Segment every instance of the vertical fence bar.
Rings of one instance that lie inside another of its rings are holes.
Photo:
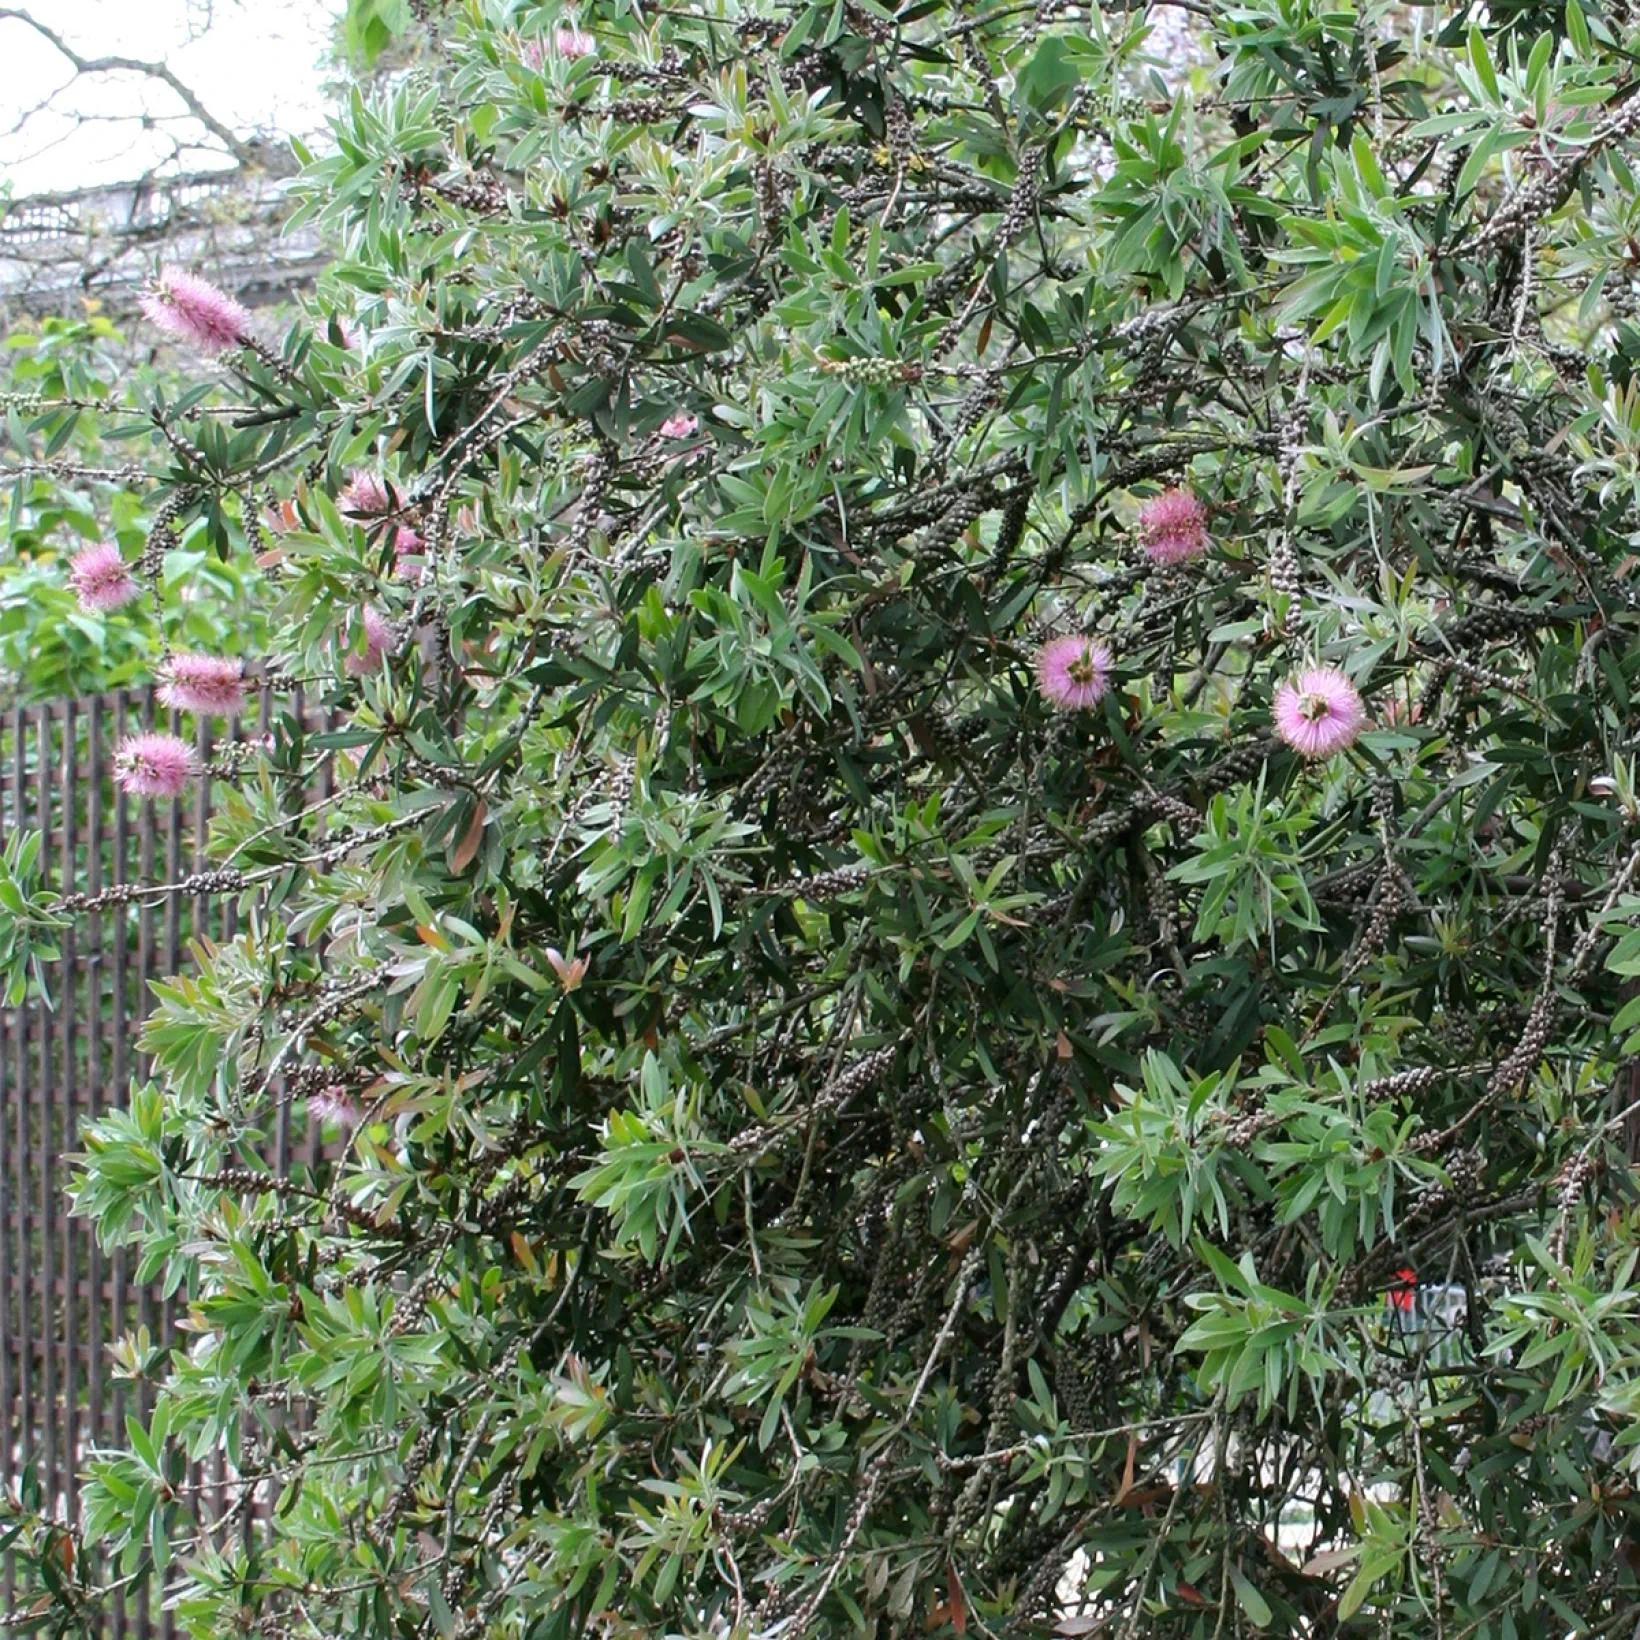
[[[23,1433],[17,1422],[20,1396],[19,1373],[27,1373],[23,1353],[27,1340],[20,1321],[18,1284],[22,1267],[20,1236],[22,1187],[25,1175],[24,1151],[20,1151],[6,1122],[0,1118],[0,1486],[9,1490],[16,1476],[16,1460],[21,1450]],[[12,1088],[7,1057],[15,1010],[0,1008],[0,1113],[9,1110],[17,1090]],[[7,1611],[15,1610],[15,1554],[8,1550],[0,1560],[0,1596]],[[21,830],[17,815],[6,806],[4,787],[0,787],[0,844]],[[0,737],[0,760],[15,756],[15,742]]]
[[[145,900],[138,913],[137,965],[133,980],[132,1018],[140,1019],[145,1011],[148,978],[155,972],[154,912]],[[138,884],[155,881],[156,825],[153,798],[142,798],[135,807]],[[151,1284],[144,1283],[136,1287],[136,1309],[138,1326],[147,1330],[151,1340],[161,1336]],[[146,1640],[153,1633],[147,1582],[139,1585],[136,1603],[135,1631]],[[151,684],[142,691],[138,721],[144,733],[154,728],[155,692]],[[152,1413],[152,1394],[145,1381],[137,1388],[135,1414],[146,1426]],[[136,1077],[146,1080],[152,1070],[150,1057],[138,1050],[133,1053]]]
[[[126,1023],[129,1009],[129,946],[132,919],[127,905],[112,907],[109,918],[109,1087],[110,1099],[123,1101],[128,1096],[131,1068],[127,1045]],[[109,870],[112,885],[129,882],[129,797],[116,786],[112,790],[112,831]],[[110,1336],[118,1336],[128,1329],[128,1253],[122,1248],[111,1255],[111,1294],[108,1324]],[[111,738],[115,744],[129,729],[129,700],[123,689],[111,696],[109,716]],[[126,1396],[124,1379],[117,1379],[113,1386],[110,1428],[116,1441],[125,1427]],[[125,1592],[117,1591],[113,1605],[113,1640],[125,1640],[134,1630],[128,1629]]]
[[[81,1300],[89,1307],[89,1295],[83,1294],[80,1253],[81,1231],[65,1204],[60,1233],[63,1290],[61,1312],[66,1347],[62,1364],[63,1456],[62,1492],[70,1519],[78,1519],[80,1447]],[[67,1186],[67,1171],[60,1161],[78,1148],[79,1083],[77,1022],[82,1000],[75,926],[71,923],[62,933],[57,1005],[61,1047],[61,1121],[48,1158],[47,1189],[55,1205]],[[78,712],[75,701],[67,700],[61,707],[60,791],[61,817],[58,887],[62,893],[80,888],[77,817]]]
[[[61,1320],[55,1300],[56,1205],[52,1188],[55,1135],[53,1036],[50,1013],[43,999],[38,1005],[37,1055],[39,1223],[37,1256],[43,1290],[42,1321]],[[41,1406],[41,1444],[45,1497],[54,1497],[60,1485],[61,1437],[61,1406],[57,1355],[61,1325],[43,1331],[39,1340],[43,1362]],[[39,866],[42,882],[53,881],[53,727],[50,707],[37,707],[32,712],[36,749],[37,815],[41,836]]]
[[[105,1016],[106,936],[118,920],[93,910],[85,929],[85,1029],[87,1038],[85,1100],[87,1115],[94,1118],[108,1109],[112,1099],[108,1080],[107,1023]],[[110,1274],[94,1231],[88,1235],[89,1309],[87,1320],[88,1446],[111,1444],[104,1381],[104,1352],[115,1335],[115,1319],[111,1314]],[[104,735],[105,699],[99,696],[86,702],[86,817],[85,885],[88,895],[98,896],[110,871],[105,871],[106,828]],[[111,1610],[104,1626],[116,1628],[118,1620]]]
[[[28,1008],[24,1003],[12,1010],[12,1108],[16,1162],[16,1199],[17,1341],[18,1383],[16,1436],[19,1460],[28,1465],[35,1438],[34,1352],[37,1328],[32,1289],[34,1273],[32,1159],[28,1059]],[[10,789],[13,824],[19,831],[27,829],[26,780],[27,746],[22,708],[15,705],[8,714],[8,733],[12,751]]]
[[[182,896],[174,886],[165,894],[164,903],[162,966],[152,977],[168,977],[176,973],[180,965],[180,924]],[[181,843],[184,811],[181,796],[170,798],[165,807],[165,857],[163,882],[175,885],[183,876]],[[167,1350],[175,1345],[177,1338],[176,1320],[178,1300],[174,1296],[160,1300],[158,1308],[158,1336]],[[162,1640],[175,1640],[174,1615],[167,1609],[162,1612],[158,1627]],[[171,709],[166,726],[169,733],[178,734],[182,726],[177,712]],[[144,996],[143,1003],[146,1012],[147,1000]],[[154,818],[158,819],[156,803]]]
[[[291,1149],[291,1125],[289,1101],[284,1097],[282,1077],[271,1090],[276,1101],[273,1169],[279,1178],[289,1176]],[[275,714],[272,692],[265,688],[261,691],[259,706],[259,732],[265,734],[271,730]],[[297,698],[298,721],[300,721],[300,694]]]

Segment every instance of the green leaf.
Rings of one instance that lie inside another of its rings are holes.
[[[1484,34],[1478,25],[1471,24],[1467,38],[1468,57],[1478,80],[1488,96],[1495,103],[1501,101],[1501,92],[1498,80],[1488,52]]]
[[[1250,1621],[1257,1627],[1268,1627],[1273,1621],[1273,1614],[1270,1606],[1254,1585],[1253,1585],[1233,1563],[1229,1568],[1229,1574],[1238,1602]]]

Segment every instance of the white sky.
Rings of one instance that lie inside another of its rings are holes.
[[[215,118],[238,133],[310,133],[322,127],[328,102],[324,86],[336,73],[325,60],[344,0],[8,0],[14,9],[29,11],[83,57],[122,56],[166,63]],[[137,178],[171,152],[175,137],[191,142],[205,136],[166,86],[127,72],[74,77],[72,66],[43,38],[19,20],[0,19],[0,183],[9,183],[14,197]],[[216,161],[198,149],[168,169],[206,169]],[[143,114],[165,123],[152,131],[141,128]]]

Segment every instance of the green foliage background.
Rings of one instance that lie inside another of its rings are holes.
[[[121,1364],[158,1387],[154,1420],[91,1465],[83,1541],[20,1513],[49,1623],[73,1631],[106,1576],[157,1580],[193,1636],[966,1634],[1628,1636],[1638,1615],[1632,1492],[1640,1379],[1630,979],[1640,968],[1634,552],[1639,448],[1635,34],[1621,8],[1212,5],[1154,62],[1145,12],[861,3],[661,11],[613,0],[575,18],[598,51],[567,57],[553,6],[479,0],[422,10],[416,68],[348,110],[295,187],[339,249],[312,316],[232,364],[235,413],[189,424],[165,406],[128,506],[233,551],[235,496],[270,481],[298,516],[269,575],[275,669],[331,677],[348,726],[313,738],[288,721],[215,826],[223,890],[245,898],[248,932],[162,991],[146,1037],[160,1075],[87,1133],[76,1206],[187,1295],[191,1342],[167,1359],[133,1340]],[[1269,732],[1273,688],[1310,660],[1344,668],[1374,719],[1347,755],[1301,766]],[[1043,636],[1081,630],[1113,644],[1118,682],[1096,712],[1050,713],[1030,672]],[[280,1101],[342,1086],[341,1160],[277,1185],[260,1159]],[[1171,573],[1150,566],[1134,532],[1138,505],[1172,483],[1210,505],[1213,551]],[[387,664],[349,680],[338,629],[366,601],[395,623]],[[224,1449],[243,1509],[217,1527],[183,1483],[186,1459]],[[396,524],[344,517],[334,498],[355,468],[390,479]],[[426,579],[391,575],[394,527],[425,536]],[[304,807],[306,770],[331,753],[343,778],[323,813]],[[52,915],[19,859],[15,897]]]
[[[8,419],[0,456],[10,456],[8,504],[0,519],[0,695],[13,702],[41,701],[148,683],[168,641],[176,649],[255,655],[264,650],[269,637],[258,592],[260,578],[238,527],[212,551],[198,522],[176,541],[159,566],[163,599],[131,605],[111,616],[82,608],[67,579],[72,554],[95,541],[118,541],[127,559],[137,560],[148,541],[150,524],[143,492],[124,474],[130,441],[151,435],[150,404],[179,400],[194,384],[167,363],[140,360],[130,334],[99,313],[79,319],[20,320],[5,338],[0,361],[0,400]]]

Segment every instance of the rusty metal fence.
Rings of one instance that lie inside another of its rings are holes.
[[[90,1226],[70,1217],[65,1196],[82,1121],[126,1100],[129,1086],[149,1070],[137,1043],[148,1008],[149,982],[185,967],[191,940],[232,938],[236,930],[233,904],[172,892],[156,904],[116,906],[78,919],[43,976],[50,1005],[38,1000],[0,1012],[0,1487],[14,1492],[28,1474],[48,1510],[64,1521],[78,1518],[80,1473],[94,1449],[123,1444],[126,1414],[149,1417],[148,1395],[111,1372],[109,1345],[143,1327],[157,1344],[176,1342],[178,1304],[132,1279],[134,1259],[98,1249]],[[20,708],[0,714],[0,834],[39,830],[44,879],[51,888],[92,893],[120,883],[172,883],[205,865],[203,850],[215,789],[202,779],[189,796],[165,803],[132,798],[113,787],[113,750],[123,735],[152,727],[181,732],[150,689]],[[140,1592],[111,1601],[104,1630],[110,1640],[170,1640],[172,1619]],[[291,1129],[291,1109],[281,1103],[274,1159],[282,1172],[293,1154],[314,1161],[317,1135]],[[9,1556],[0,1569],[0,1614],[16,1616],[27,1603]],[[274,703],[264,694],[257,711],[222,738],[236,740],[267,725]],[[206,1486],[224,1479],[219,1467],[191,1477]],[[197,743],[203,758],[214,749],[203,729]],[[308,717],[299,698],[282,707]]]

